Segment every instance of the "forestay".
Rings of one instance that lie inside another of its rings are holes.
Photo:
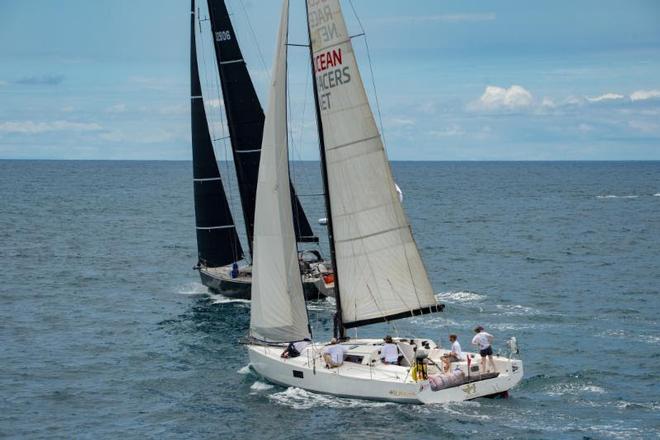
[[[286,98],[286,71],[288,12],[288,0],[285,0],[283,7],[268,106],[265,123],[256,199],[251,320],[251,336],[258,339],[273,342],[296,341],[310,336],[298,261],[291,205],[291,193],[289,185]]]
[[[370,107],[338,0],[307,0],[314,68],[325,146],[327,174],[334,234],[337,272],[340,289],[343,325],[347,327],[441,310],[435,299],[429,280],[398,197],[386,153]]]

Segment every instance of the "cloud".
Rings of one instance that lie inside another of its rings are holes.
[[[372,20],[381,23],[389,23],[405,21],[420,23],[424,22],[433,23],[452,23],[475,22],[483,22],[496,20],[496,14],[493,12],[487,12],[483,13],[463,13],[443,14],[420,16],[379,17]]]
[[[428,133],[435,138],[441,138],[457,136],[461,136],[465,134],[465,130],[458,124],[452,123],[447,127],[443,129],[439,130],[433,130]]]
[[[127,111],[127,107],[126,104],[122,103],[118,103],[111,106],[104,110],[108,113],[123,113]]]
[[[396,118],[391,118],[387,121],[387,125],[389,126],[396,127],[410,127],[415,125],[416,124],[415,120],[414,120],[410,118],[402,118],[394,117]]]
[[[633,120],[628,123],[629,127],[637,131],[647,134],[652,134],[660,132],[660,125],[654,122],[642,121]]]
[[[136,85],[141,88],[145,89],[161,91],[168,91],[177,86],[179,86],[174,78],[164,77],[152,77],[138,76],[134,76],[129,78],[129,83]]]
[[[31,76],[23,77],[15,81],[17,84],[28,85],[47,85],[51,86],[58,85],[62,83],[64,79],[64,75],[43,75],[39,76]]]
[[[38,134],[48,132],[64,131],[83,132],[89,132],[102,130],[102,127],[96,123],[86,123],[66,121],[60,120],[61,121],[45,122],[23,121],[8,121],[0,123],[0,133],[17,134]]]
[[[638,101],[652,99],[656,98],[660,98],[660,90],[639,90],[634,92],[630,95],[631,102],[632,101]]]
[[[583,133],[586,133],[594,131],[595,128],[591,125],[584,123],[580,123],[578,126],[578,130]]]
[[[531,106],[533,102],[532,94],[527,90],[521,86],[517,85],[513,85],[509,88],[505,88],[497,86],[487,86],[484,92],[477,102],[472,104],[470,107],[478,110],[498,110],[502,109],[509,110],[513,110],[527,108]]]
[[[610,101],[622,99],[624,98],[624,96],[620,94],[610,92],[596,97],[586,97],[586,100],[590,102],[595,102]]]

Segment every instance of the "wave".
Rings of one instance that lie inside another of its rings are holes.
[[[485,299],[486,295],[479,294],[474,292],[464,291],[458,291],[456,292],[445,292],[436,294],[435,296],[438,301],[454,302],[461,303],[479,302]]]
[[[361,408],[371,408],[387,406],[396,404],[389,402],[376,402],[358,399],[344,398],[330,395],[313,393],[300,388],[290,387],[283,391],[269,395],[268,398],[275,403],[295,409],[328,408],[342,409]]]
[[[660,336],[649,334],[642,334],[634,333],[623,330],[608,330],[597,335],[598,336],[608,338],[616,338],[621,339],[636,340],[655,345],[660,344]]]
[[[598,199],[633,199],[638,198],[641,196],[635,195],[626,195],[622,196],[612,195],[600,195],[595,197]]]
[[[652,195],[655,197],[660,197],[660,193],[656,193]]]
[[[562,383],[560,383],[549,387],[544,393],[550,396],[579,395],[587,393],[596,394],[603,394],[606,392],[605,389],[599,386],[591,384]]]
[[[500,312],[498,314],[502,315],[513,316],[521,316],[538,315],[542,312],[537,309],[521,305],[511,305],[497,304],[496,307]]]
[[[209,296],[211,299],[212,304],[226,304],[233,303],[250,304],[250,300],[245,299],[231,298],[225,296],[220,294],[217,294],[209,293]]]
[[[184,285],[177,289],[176,292],[177,294],[186,295],[203,295],[208,293],[208,288],[199,282],[192,282]]]
[[[334,311],[336,307],[336,303],[334,298],[327,297],[320,300],[315,301],[311,301],[307,303],[307,309],[313,311]]]

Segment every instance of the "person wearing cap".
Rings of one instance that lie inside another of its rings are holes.
[[[282,358],[294,358],[299,356],[307,346],[311,344],[311,340],[309,338],[305,338],[301,341],[291,342],[283,352],[281,355]]]
[[[347,349],[344,345],[338,344],[337,338],[332,338],[329,345],[324,348],[323,353],[323,358],[326,363],[326,368],[333,368],[342,366]]]
[[[498,371],[497,370],[493,359],[492,342],[494,338],[490,333],[485,332],[483,326],[477,326],[474,330],[476,334],[475,335],[472,340],[472,344],[478,346],[480,351],[481,359],[481,368],[485,374],[488,371],[487,364],[489,360],[494,372]]]
[[[399,356],[398,349],[397,345],[393,343],[392,337],[388,335],[384,339],[385,343],[381,349],[380,353],[380,357],[385,364],[392,364],[397,365]]]

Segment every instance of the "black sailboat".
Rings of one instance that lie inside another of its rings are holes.
[[[197,265],[203,284],[230,297],[250,298],[251,266],[239,263],[245,256],[240,244],[222,185],[205,114],[197,64],[195,40],[195,6],[192,0],[191,21],[191,89],[193,157],[195,173],[195,203],[199,260]],[[242,55],[224,0],[208,0],[209,15],[224,106],[250,255],[252,250],[257,182],[264,122],[264,114]],[[329,264],[324,262],[318,251],[310,251],[301,256],[306,297],[313,298],[322,296],[318,288],[324,286],[323,277],[331,270]],[[292,207],[297,242],[318,242],[291,183]],[[220,213],[210,220],[208,212]]]

